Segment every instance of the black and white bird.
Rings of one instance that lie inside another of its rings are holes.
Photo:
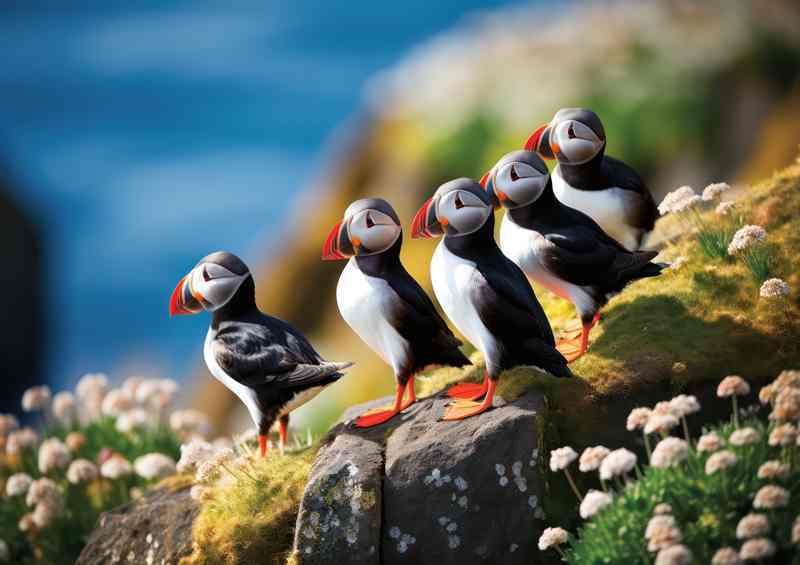
[[[444,420],[458,420],[478,414],[491,407],[498,379],[503,371],[518,366],[535,366],[559,377],[572,376],[565,359],[556,349],[553,334],[547,318],[522,270],[501,252],[494,238],[494,200],[477,181],[466,178],[459,178],[443,184],[416,214],[412,226],[412,238],[427,238],[444,235],[435,252],[431,264],[431,274],[434,292],[445,313],[465,337],[484,354],[486,365],[482,402],[459,400],[449,406],[444,415]],[[465,391],[467,397],[473,396],[473,391]]]
[[[326,362],[300,332],[284,321],[261,312],[256,305],[254,280],[246,264],[234,254],[217,251],[205,257],[178,283],[170,298],[170,315],[193,314],[205,310],[214,314],[204,343],[204,359],[211,373],[243,401],[257,428],[261,454],[265,456],[269,429],[279,420],[281,449],[285,446],[290,412],[312,399],[325,387],[343,376],[342,371],[353,364]]]
[[[337,302],[342,317],[361,339],[392,367],[397,383],[395,400],[392,406],[369,411],[356,420],[357,427],[371,427],[387,421],[415,402],[414,375],[431,365],[462,366],[472,364],[459,349],[461,344],[438,313],[429,297],[401,263],[402,229],[399,217],[387,201],[377,198],[366,198],[354,202],[345,211],[343,220],[333,228],[323,247],[323,260],[334,260],[350,258],[338,281]],[[409,396],[403,401],[405,391]]]
[[[558,164],[552,175],[553,192],[561,202],[588,215],[603,228],[605,232],[631,251],[639,250],[653,227],[658,216],[657,207],[649,190],[637,172],[621,161],[605,155],[606,137],[601,120],[593,111],[582,108],[566,108],[558,111],[550,123],[540,127],[530,136],[525,145],[524,149],[538,152],[544,158],[557,160]]]
[[[659,275],[662,266],[651,262],[658,252],[629,251],[613,238],[609,237],[597,223],[585,214],[563,204],[555,196],[546,165],[536,153],[524,149],[506,154],[481,181],[489,195],[507,210],[500,229],[500,246],[503,252],[533,280],[541,284],[557,295],[573,303],[582,322],[582,331],[575,339],[560,342],[557,347],[571,362],[587,351],[589,333],[599,317],[599,312],[612,296],[637,279]]]

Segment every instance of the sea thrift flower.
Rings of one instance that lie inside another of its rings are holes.
[[[579,511],[580,515],[583,519],[588,519],[595,515],[603,508],[611,503],[612,499],[611,495],[601,491],[594,490],[590,490],[581,502]]]
[[[729,245],[728,250],[728,255],[737,255],[757,244],[764,241],[767,235],[766,231],[763,227],[755,225],[745,225],[735,233]]]
[[[734,201],[724,201],[719,203],[715,210],[715,213],[720,216],[726,216],[736,205]]]
[[[729,438],[730,445],[739,446],[749,445],[757,442],[760,438],[760,433],[752,427],[747,427],[736,430],[732,433]]]
[[[198,434],[205,435],[210,430],[210,424],[207,416],[201,412],[196,410],[186,409],[188,410],[177,410],[172,413],[169,420],[170,426],[173,431],[185,434]]]
[[[139,476],[147,480],[160,479],[172,475],[176,472],[176,463],[169,457],[160,453],[150,453],[137,458],[134,463],[134,469]]]
[[[72,425],[76,418],[76,403],[74,395],[71,392],[63,391],[58,393],[53,397],[52,410],[55,417],[59,422],[67,426]]]
[[[102,401],[109,388],[108,378],[103,373],[91,373],[83,376],[79,381],[76,387],[76,395],[82,406],[82,413],[89,421],[94,420],[100,417],[102,412]]]
[[[750,391],[750,387],[748,383],[738,375],[730,375],[723,379],[718,386],[717,391],[717,396],[721,398],[730,397],[732,398],[734,424],[738,427],[738,404],[737,397],[747,395]]]
[[[740,558],[744,560],[760,560],[765,559],[774,555],[776,551],[776,547],[772,541],[766,538],[755,538],[747,541],[743,544],[740,550]]]
[[[45,386],[37,386],[27,389],[24,393],[22,399],[22,407],[25,412],[29,412],[46,410],[50,404],[51,394],[49,387]]]
[[[712,558],[711,565],[742,565],[742,561],[738,553],[735,549],[728,547],[723,547],[716,552]]]
[[[797,429],[791,424],[787,423],[778,426],[770,433],[768,443],[772,446],[787,446],[793,444],[797,437]]]
[[[627,431],[632,431],[644,428],[651,414],[651,409],[643,407],[633,408],[627,419],[626,425]]]
[[[746,539],[753,538],[765,535],[770,530],[770,525],[766,515],[762,514],[752,514],[752,513],[743,517],[739,522],[736,529],[736,537],[739,539]]]
[[[61,505],[56,505],[48,503],[38,503],[36,506],[32,514],[32,518],[35,525],[40,529],[48,527],[52,522],[61,512]]]
[[[551,471],[556,472],[566,469],[578,456],[576,452],[570,446],[566,446],[554,450],[551,452],[550,465]]]
[[[539,538],[538,546],[541,551],[544,551],[552,547],[557,549],[557,547],[567,542],[568,536],[568,532],[562,528],[558,527],[547,527]]]
[[[205,486],[197,484],[192,486],[190,490],[190,497],[197,502],[201,502],[209,500],[212,498],[212,490]]]
[[[620,448],[613,451],[606,456],[603,460],[600,467],[600,475],[601,479],[606,480],[625,474],[632,470],[636,464],[636,455],[630,451],[624,448]]]
[[[774,394],[774,390],[772,385],[766,385],[760,389],[759,394],[759,400],[761,404],[765,405],[771,403]]]
[[[208,442],[201,439],[193,439],[189,442],[181,445],[181,456],[176,467],[178,472],[185,472],[194,470],[198,464],[211,458],[215,451],[214,446]]]
[[[705,472],[707,475],[711,475],[719,471],[724,470],[736,464],[737,458],[735,454],[727,450],[723,450],[712,454],[706,462],[705,467]]]
[[[787,387],[779,391],[775,397],[773,410],[769,417],[772,420],[781,422],[792,421],[800,419],[800,389]]]
[[[692,395],[686,395],[682,394],[673,398],[669,403],[671,409],[674,414],[680,417],[684,417],[700,411],[701,407],[696,397]]]
[[[677,417],[671,414],[661,413],[653,413],[650,417],[644,429],[645,434],[658,433],[667,434],[670,430],[679,425],[679,421]]]
[[[690,186],[683,186],[667,194],[659,205],[658,208],[660,215],[665,215],[669,213],[677,213],[685,210],[699,203],[701,199]]]
[[[26,500],[27,506],[34,506],[43,503],[57,505],[61,500],[61,494],[55,482],[45,476],[32,482],[28,489]]]
[[[678,415],[674,410],[672,406],[669,401],[661,401],[656,404],[652,410],[653,414],[664,415],[672,415],[677,417]]]
[[[86,437],[82,433],[78,432],[71,432],[65,437],[65,442],[68,448],[74,453],[78,451],[85,445],[86,441]]]
[[[722,182],[720,183],[716,183],[710,184],[703,190],[702,197],[703,201],[709,201],[713,200],[719,196],[724,192],[728,191],[731,187],[726,183]]]
[[[118,479],[130,475],[133,471],[131,464],[126,459],[119,455],[114,455],[102,464],[100,470],[102,476],[109,479]]]
[[[753,507],[757,509],[773,509],[787,506],[790,496],[789,491],[779,486],[773,485],[766,485],[757,492],[753,502]]]
[[[710,453],[718,450],[724,446],[725,442],[720,436],[713,432],[711,432],[701,436],[698,441],[697,446],[697,450],[700,452],[706,452]]]
[[[655,507],[653,511],[654,515],[659,515],[672,514],[673,509],[670,504],[664,503],[660,503]]]
[[[674,466],[686,459],[689,452],[689,444],[684,440],[673,437],[668,437],[659,442],[653,452],[651,459],[651,465],[656,468],[666,468]]]
[[[24,449],[33,448],[38,441],[38,436],[34,430],[28,427],[12,431],[8,436],[6,444],[6,453],[9,455],[14,455],[18,454]]]
[[[649,520],[645,533],[645,537],[648,541],[648,551],[655,552],[669,547],[681,542],[682,535],[676,524],[674,517],[670,515],[656,515]]]
[[[759,468],[757,477],[761,479],[787,478],[790,472],[790,466],[777,460],[771,460],[762,464]]]
[[[35,524],[33,520],[33,513],[28,513],[23,516],[18,523],[18,527],[20,531],[25,532],[31,531],[35,529]]]
[[[579,463],[579,467],[580,471],[585,472],[595,471],[599,468],[604,458],[610,453],[609,449],[603,446],[593,446],[585,449],[581,455]]]
[[[123,413],[116,419],[116,430],[122,433],[127,433],[146,427],[149,419],[148,413],[144,410],[140,408],[134,408]]]
[[[97,479],[99,475],[98,467],[92,462],[85,459],[77,459],[70,464],[66,476],[68,481],[73,484],[79,484],[93,481]]]
[[[767,299],[784,297],[789,294],[789,285],[781,279],[777,278],[770,278],[764,282],[760,288],[759,294],[761,298],[767,298]]]
[[[133,376],[125,379],[122,384],[120,388],[132,399],[137,399],[137,391],[140,384],[147,380],[143,377],[139,376]]]
[[[71,459],[71,455],[69,450],[66,445],[57,438],[52,437],[45,440],[40,446],[38,456],[38,466],[39,470],[42,474],[46,474],[52,470],[64,468],[68,465]]]
[[[101,410],[103,414],[108,416],[117,417],[134,407],[133,398],[125,391],[121,389],[111,389],[105,396],[101,404]]]
[[[660,550],[656,556],[655,565],[690,565],[692,562],[692,554],[688,547],[678,544],[680,545],[673,545],[667,548]]]
[[[15,473],[8,478],[6,482],[6,495],[10,497],[19,496],[26,494],[33,480],[27,473]]]
[[[10,414],[0,414],[0,436],[4,436],[8,435],[12,431],[18,429],[19,423],[17,419],[14,415]]]

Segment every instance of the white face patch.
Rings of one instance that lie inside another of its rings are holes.
[[[514,162],[503,165],[496,173],[493,181],[495,193],[503,206],[510,208],[525,206],[535,201],[539,198],[546,187],[549,175],[538,170],[529,164],[521,162]]]
[[[202,263],[193,269],[189,278],[190,287],[196,298],[202,297],[202,304],[206,310],[212,312],[227,304],[249,274],[238,275],[215,263]]]
[[[600,150],[605,142],[598,137],[592,129],[580,122],[573,120],[564,120],[553,127],[550,136],[551,148],[558,159],[560,152],[562,160],[566,158],[568,164],[582,164],[593,158]],[[557,153],[554,146],[558,148]]]
[[[438,199],[436,206],[436,213],[440,221],[445,220],[450,227],[459,235],[465,235],[475,232],[483,226],[492,212],[492,208],[472,193],[460,190],[452,190]]]
[[[347,221],[348,236],[355,249],[356,241],[360,243],[358,255],[362,256],[380,253],[390,248],[400,236],[402,229],[392,218],[382,212],[375,210],[363,210]]]

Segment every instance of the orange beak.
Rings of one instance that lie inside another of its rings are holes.
[[[443,234],[443,226],[447,225],[446,221],[440,222],[436,216],[435,207],[432,205],[435,197],[430,197],[422,206],[416,214],[412,222],[411,229],[411,235],[412,239],[418,239],[422,238],[427,239]]]
[[[332,229],[327,237],[322,249],[322,260],[327,261],[342,260],[347,257],[338,250],[338,245],[342,221],[339,221]]]
[[[532,133],[526,141],[524,148],[526,150],[535,152],[545,159],[553,159],[555,156],[554,149],[551,149],[549,141],[549,123],[541,126]]]
[[[169,308],[170,316],[192,314],[194,314],[202,310],[202,304],[194,295],[191,290],[188,280],[189,274],[180,280],[173,291],[170,298]]]

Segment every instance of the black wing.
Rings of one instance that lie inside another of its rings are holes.
[[[250,323],[237,323],[221,326],[213,341],[213,353],[218,364],[230,377],[249,387],[268,385],[280,388],[305,388],[329,382],[341,376],[339,372],[352,364],[349,363],[330,363],[317,359],[309,359],[304,350],[303,344],[298,342],[298,337],[279,325],[273,328],[266,325]]]
[[[623,162],[612,157],[605,156],[603,163],[603,172],[606,179],[606,184],[634,192],[640,197],[631,202],[635,202],[633,218],[636,226],[649,231],[653,229],[655,222],[658,217],[658,210],[652,195],[649,189],[644,181],[635,170]]]

